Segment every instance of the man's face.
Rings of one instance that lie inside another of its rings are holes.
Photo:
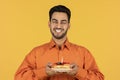
[[[61,39],[65,37],[67,34],[67,32],[70,26],[70,23],[68,22],[68,18],[66,13],[60,12],[54,12],[52,15],[51,19],[49,23],[50,30],[51,32],[53,37],[57,39]]]

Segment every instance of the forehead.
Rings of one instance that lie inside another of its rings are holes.
[[[64,20],[68,20],[67,14],[63,12],[54,12],[52,15],[51,19]]]

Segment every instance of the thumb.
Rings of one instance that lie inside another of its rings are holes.
[[[51,68],[52,67],[52,63],[50,62],[49,62],[46,64],[48,65],[46,66]]]

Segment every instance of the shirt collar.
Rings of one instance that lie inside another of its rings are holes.
[[[63,48],[67,47],[65,48],[70,49],[70,43],[67,38],[62,46]],[[56,45],[56,43],[55,42],[52,38],[49,44],[49,49],[51,49],[55,47]]]

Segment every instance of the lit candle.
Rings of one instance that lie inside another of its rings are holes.
[[[64,60],[62,56],[61,61],[61,63],[63,63],[63,59]]]

